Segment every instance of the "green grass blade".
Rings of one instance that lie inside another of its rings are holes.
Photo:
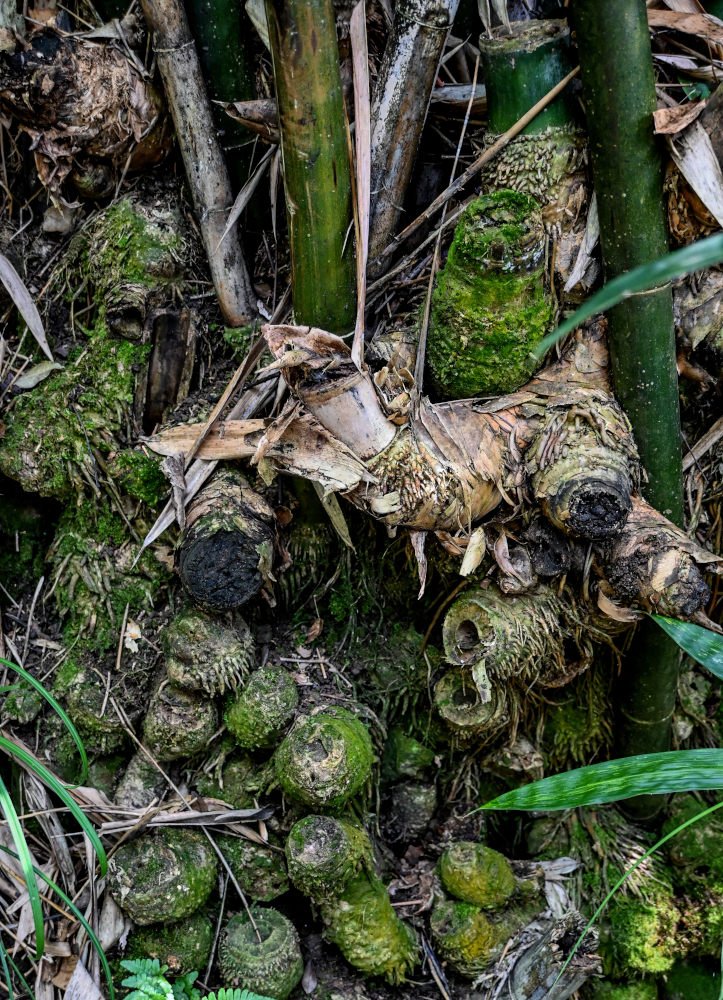
[[[12,985],[12,981],[5,948],[1,936],[0,937],[0,963],[2,966],[8,993],[8,1000],[14,1000],[14,993]]]
[[[640,755],[591,765],[548,777],[502,794],[481,807],[485,810],[558,810],[612,802],[643,794],[664,794],[680,791],[723,789],[723,749],[698,749]]]
[[[36,947],[35,960],[39,960],[43,955],[45,943],[44,926],[44,919],[41,900],[33,873],[33,866],[23,829],[5,783],[0,777],[0,810],[8,824],[12,838],[17,850],[17,854],[24,876],[32,913],[36,939]]]
[[[687,653],[717,677],[723,679],[723,637],[709,629],[692,623],[657,615],[650,615],[655,622]]]
[[[0,748],[4,750],[21,761],[55,793],[69,809],[71,813],[88,837],[91,842],[99,860],[101,875],[105,875],[107,868],[107,860],[104,848],[95,830],[83,811],[72,798],[64,786],[46,767],[27,751],[17,745],[5,737],[0,736]]]
[[[652,846],[629,868],[625,872],[610,890],[602,901],[577,940],[573,949],[561,969],[553,985],[553,989],[564,974],[587,934],[599,917],[602,912],[614,895],[641,864],[657,850],[670,840],[689,826],[712,814],[723,806],[723,802],[712,806],[682,823],[660,839]]]
[[[51,879],[39,869],[33,866],[33,873],[53,890],[83,927],[98,955],[108,984],[110,1000],[114,1000],[115,994],[110,967],[100,943],[91,926],[78,908],[63,890]],[[0,844],[0,850],[17,859],[16,853]]]
[[[81,785],[87,780],[88,768],[88,762],[86,752],[80,735],[65,711],[55,698],[47,691],[41,683],[23,668],[4,659],[0,659],[0,664],[11,669],[18,674],[33,687],[49,704],[62,721],[75,743],[81,757],[82,771],[80,781]]]
[[[709,267],[723,260],[723,234],[717,234],[673,252],[655,261],[638,267],[611,280],[592,296],[554,331],[543,339],[532,353],[539,362],[549,348],[564,336],[582,324],[585,320],[618,304],[631,295],[654,288],[703,268]]]
[[[34,991],[27,981],[16,963],[10,954],[7,954],[7,959],[15,974],[22,985],[28,994],[31,1000],[35,1000],[35,995]]]

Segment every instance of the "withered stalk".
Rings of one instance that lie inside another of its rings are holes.
[[[154,33],[154,48],[172,116],[219,304],[226,322],[234,328],[248,323],[256,315],[254,293],[236,229],[232,229],[223,237],[229,210],[233,203],[233,194],[222,151],[220,147],[198,57],[185,12],[179,0],[142,0],[143,15]]]
[[[394,236],[414,164],[439,63],[448,33],[459,5],[459,0],[401,0],[395,5],[393,24],[378,77],[372,111],[372,170],[371,175],[372,209],[370,232],[370,258],[374,258],[384,249]]]
[[[668,250],[663,208],[661,163],[652,128],[656,99],[645,0],[611,0],[603,5],[593,0],[574,0],[572,10],[578,41],[595,190],[597,197],[604,268],[607,279],[664,256]],[[675,523],[682,526],[682,471],[679,407],[671,289],[667,287],[632,296],[610,312],[610,343],[612,378],[616,394],[631,421],[648,480],[642,487],[645,498]],[[678,647],[661,637],[652,622],[640,626],[629,654],[624,683],[617,695],[620,718],[617,736],[618,748],[623,755],[668,749],[677,688]],[[663,802],[646,796],[628,807],[641,818],[654,815]]]
[[[339,334],[352,330],[356,312],[354,251],[350,230],[352,220],[351,179],[344,106],[333,5],[330,0],[267,0],[266,6],[273,63],[284,170],[284,180],[292,266],[293,308],[297,321],[317,325]]]

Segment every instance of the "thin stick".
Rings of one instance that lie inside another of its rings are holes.
[[[483,166],[492,159],[536,117],[542,110],[556,98],[579,72],[578,65],[554,87],[494,143],[486,150],[414,220],[384,249],[372,263],[375,274],[382,270],[381,265],[400,245],[414,234],[476,175]]]

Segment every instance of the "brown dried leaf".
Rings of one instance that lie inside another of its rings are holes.
[[[647,14],[649,27],[655,27],[676,30],[689,34],[696,35],[707,42],[723,43],[723,21],[707,13],[698,14],[673,11],[667,11],[648,9]]]
[[[706,106],[706,101],[677,105],[672,107],[658,108],[653,114],[656,134],[674,134],[681,131],[697,118]]]
[[[605,595],[602,590],[599,590],[597,600],[598,607],[607,615],[614,620],[623,623],[630,623],[640,619],[642,615],[628,608],[625,608],[618,605]]]

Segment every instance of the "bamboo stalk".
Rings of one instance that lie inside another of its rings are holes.
[[[267,0],[266,6],[273,63],[284,166],[284,176],[292,265],[293,304],[296,321],[320,326],[334,333],[345,333],[353,328],[356,310],[354,256],[349,232],[352,220],[351,183],[344,105],[332,0]]]
[[[663,211],[661,165],[652,130],[656,100],[645,1],[622,0],[575,0],[572,8],[579,49],[605,273],[608,279],[666,254],[667,241]],[[679,526],[683,519],[680,426],[671,289],[667,287],[632,296],[609,313],[611,364],[615,392],[630,418],[648,481],[643,487],[644,498]],[[658,635],[652,622],[641,625],[629,653],[625,684],[619,688],[618,750],[625,755],[668,748],[677,686],[678,651],[674,644]],[[653,817],[663,803],[655,797],[633,800],[629,810],[640,818]]]
[[[251,36],[251,26],[240,0],[188,0],[186,7],[209,97],[214,101],[232,102],[250,101],[255,97],[252,66],[246,50]],[[217,105],[213,105],[213,117],[222,137],[221,144],[226,156],[227,166],[236,191],[244,184],[251,160],[250,151],[233,148],[250,142],[248,133],[240,123],[234,121]]]
[[[172,116],[219,304],[228,325],[240,326],[249,322],[255,314],[253,287],[243,256],[237,232],[233,229],[222,239],[233,196],[228,174],[213,122],[213,116],[204,85],[200,64],[184,9],[177,0],[142,0],[143,14],[154,33],[154,48]]]
[[[373,203],[370,236],[370,254],[373,258],[384,249],[394,235],[411,175],[438,67],[448,32],[460,0],[402,0],[395,5],[393,25],[379,73],[372,113],[372,165],[371,186]]]

